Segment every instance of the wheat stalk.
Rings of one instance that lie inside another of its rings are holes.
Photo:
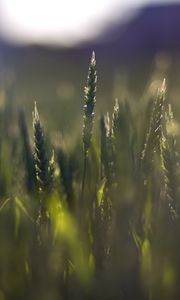
[[[148,131],[146,137],[146,139],[143,150],[141,154],[141,161],[143,165],[145,168],[144,172],[148,172],[150,166],[152,162],[154,154],[155,153],[159,150],[160,150],[160,144],[162,137],[163,128],[164,110],[165,99],[166,91],[166,83],[164,78],[161,88],[158,91],[157,96],[155,99],[149,125]]]
[[[93,51],[89,67],[87,80],[87,84],[85,88],[85,92],[84,99],[85,97],[84,111],[84,115],[83,120],[84,120],[82,137],[83,139],[83,153],[84,157],[83,170],[82,184],[81,191],[81,202],[83,202],[84,194],[85,180],[86,176],[87,160],[89,148],[91,144],[92,134],[93,125],[94,121],[94,109],[96,101],[96,88],[97,82],[96,63],[95,54]]]
[[[35,105],[33,114],[33,118],[34,140],[34,156],[36,175],[36,179],[38,187],[40,202],[40,206],[39,215],[37,221],[38,224],[40,225],[44,223],[46,224],[49,223],[49,215],[46,206],[46,199],[49,194],[52,190],[54,178],[54,152],[50,163],[48,163],[46,148],[43,129],[41,123],[36,103],[35,101]]]
[[[34,139],[34,156],[36,172],[36,180],[37,178],[39,192],[43,192],[47,191],[47,189],[49,182],[49,173],[48,169],[49,167],[48,163],[46,150],[44,136],[43,128],[42,128],[39,115],[37,108],[36,101],[35,104],[33,115],[33,119]]]
[[[179,186],[179,176],[180,172],[179,165],[179,159],[176,144],[176,139],[174,131],[173,132],[174,126],[174,118],[171,106],[169,103],[168,108],[168,109],[165,116],[166,118],[165,135],[162,140],[161,147],[161,155],[162,167],[164,172],[165,190],[165,195],[169,208],[171,215],[173,219],[178,217],[179,211],[179,206],[178,202],[179,196],[179,190],[178,192]]]

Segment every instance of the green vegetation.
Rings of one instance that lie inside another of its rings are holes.
[[[33,112],[33,129],[26,120],[26,112],[18,110],[19,122],[15,120],[15,110],[12,101],[8,99],[8,90],[5,103],[0,112],[0,200],[0,300],[23,299],[54,300],[95,299],[130,300],[179,299],[180,295],[179,285],[180,277],[180,203],[179,184],[180,178],[178,134],[179,128],[174,118],[171,105],[167,98],[166,83],[164,79],[155,96],[144,103],[138,102],[135,111],[131,107],[131,102],[125,99],[120,100],[116,99],[112,112],[95,117],[97,79],[95,54],[93,54],[90,62],[84,100],[84,113],[82,135],[74,142],[67,145],[63,137],[58,142],[49,129],[44,131],[36,103]],[[93,127],[94,119],[99,126]]]

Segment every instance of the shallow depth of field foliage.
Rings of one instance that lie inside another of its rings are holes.
[[[156,92],[135,103],[117,94],[117,99],[109,99],[112,103],[112,111],[96,114],[96,91],[98,87],[98,68],[94,52],[90,61],[82,106],[77,108],[82,114],[83,128],[75,140],[73,134],[67,137],[51,134],[50,126],[45,130],[43,123],[43,116],[38,107],[38,98],[32,109],[32,123],[26,118],[27,110],[13,106],[11,86],[5,89],[5,101],[0,111],[0,300],[37,300],[76,300],[100,299],[105,300],[150,300],[159,299],[168,300],[180,298],[180,201],[179,182],[180,178],[179,161],[179,126],[174,117],[171,101],[168,97],[168,86],[163,78]],[[72,122],[66,114],[65,123]]]

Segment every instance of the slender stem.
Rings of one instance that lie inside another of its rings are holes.
[[[84,157],[83,170],[82,184],[81,189],[81,201],[80,206],[81,204],[84,208],[84,193],[85,183],[86,177],[87,161],[87,153],[84,153]]]
[[[82,236],[82,240],[86,241],[87,243],[87,239],[86,232],[88,231],[87,222],[87,200],[85,204],[84,197],[84,195],[87,171],[87,166],[88,152],[84,152],[83,170],[82,178],[81,195],[79,205],[79,211],[78,209],[79,215],[79,219],[80,223],[79,223]]]

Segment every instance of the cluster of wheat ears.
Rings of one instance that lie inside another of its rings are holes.
[[[0,299],[15,299],[178,299],[180,292],[178,285],[180,278],[180,245],[178,241],[180,235],[179,162],[176,124],[171,107],[166,98],[166,83],[164,79],[154,99],[150,99],[144,114],[144,123],[137,122],[128,100],[115,100],[112,116],[101,114],[99,121],[99,139],[97,143],[93,138],[93,129],[96,99],[97,78],[95,52],[93,52],[88,71],[87,83],[84,92],[82,143],[77,145],[72,153],[68,153],[63,147],[54,148],[50,157],[36,102],[33,113],[33,122],[34,144],[32,149],[29,137],[25,114],[22,110],[19,114],[19,124],[24,165],[23,186],[8,195],[8,199],[1,201],[0,212],[1,238],[2,250],[0,250]],[[1,170],[0,175],[1,185],[8,180]],[[12,261],[18,277],[10,267]],[[12,185],[18,182],[18,170],[17,177]]]

